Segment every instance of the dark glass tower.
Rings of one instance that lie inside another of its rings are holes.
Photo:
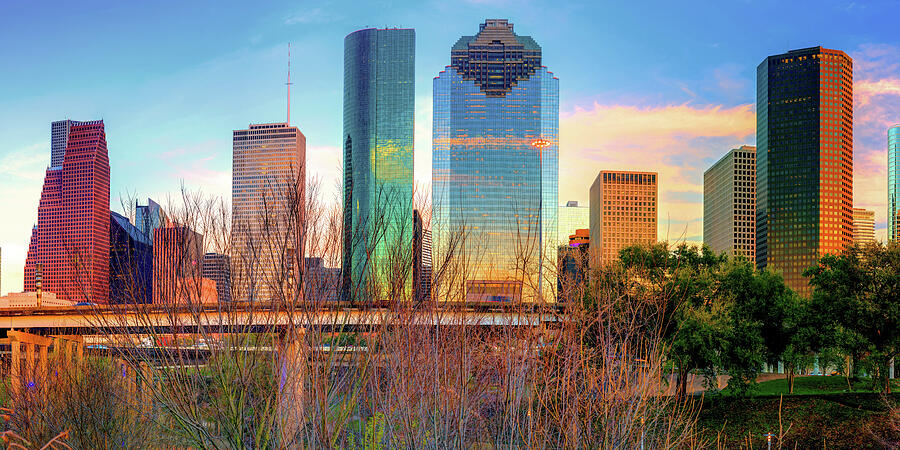
[[[768,57],[758,66],[757,115],[757,232],[756,258],[758,267],[770,267],[783,275],[788,285],[801,293],[809,293],[808,280],[801,274],[824,254],[840,252],[852,242],[852,110],[852,59],[841,51],[813,47]]]
[[[490,19],[480,25],[478,35],[461,37],[451,49],[451,64],[434,79],[433,164],[433,223],[435,260],[441,260],[440,252],[446,252],[452,236],[463,234],[467,237],[453,255],[464,263],[465,282],[454,286],[437,286],[441,300],[492,301],[536,300],[540,296],[549,301],[555,298],[556,279],[544,269],[557,263],[558,147],[558,79],[542,65],[542,49],[531,37],[517,35],[507,20]]]
[[[414,105],[415,95],[415,31],[411,29],[362,29],[345,37],[343,122],[344,164],[344,215],[343,264],[345,299],[361,300],[383,298],[385,283],[374,283],[376,279],[396,279],[388,261],[399,261],[390,257],[411,252],[412,229]]]

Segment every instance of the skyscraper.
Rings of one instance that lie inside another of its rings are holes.
[[[163,223],[163,213],[159,204],[148,198],[147,205],[140,205],[136,200],[135,211],[135,222],[134,226],[152,243],[154,229],[160,227]]]
[[[72,126],[83,124],[83,122],[66,119],[61,121],[55,121],[51,123],[51,167],[60,167],[64,164],[65,151],[67,146],[69,134]]]
[[[900,125],[894,125],[888,129],[887,135],[888,139],[888,162],[887,166],[888,186],[887,210],[888,222],[888,239],[891,241],[900,241]]]
[[[300,226],[303,222],[305,186],[306,137],[297,128],[285,123],[263,124],[251,124],[249,128],[233,131],[232,231],[233,235],[231,260],[239,275],[240,287],[235,291],[242,297],[232,299],[238,301],[269,301],[276,295],[288,295],[281,287],[293,285],[303,264],[303,245]]]
[[[590,231],[589,236],[591,259],[591,264],[595,266],[606,265],[617,260],[620,250],[631,245],[648,245],[657,242],[657,201],[658,195],[657,172],[607,171],[600,171],[590,189]]]
[[[432,252],[431,231],[424,225],[422,217],[419,210],[413,210],[413,281],[414,297],[417,302],[431,301]]]
[[[589,229],[589,206],[579,206],[578,201],[569,201],[563,206],[559,206],[558,211],[558,245],[564,246],[568,246],[570,240],[569,237],[574,234],[580,229]]]
[[[853,244],[862,247],[876,242],[875,237],[875,212],[861,208],[853,208]]]
[[[467,238],[454,256],[468,262],[464,295],[467,301],[530,301],[542,297],[550,302],[555,298],[556,278],[543,267],[557,263],[559,81],[542,63],[542,48],[529,36],[517,35],[508,20],[490,19],[480,25],[477,35],[461,37],[451,49],[451,63],[433,80],[433,224],[435,253],[445,252],[451,235],[465,234]],[[462,291],[460,286],[438,286],[441,293]]]
[[[743,146],[730,151],[704,173],[703,222],[703,241],[716,253],[724,252],[732,257],[741,256],[751,261],[755,259],[756,233],[756,148],[752,146]]]
[[[152,268],[152,300],[153,304],[166,303],[174,303],[182,299],[195,296],[197,290],[201,285],[203,257],[203,236],[188,227],[171,222],[154,230]]]
[[[73,123],[68,129],[67,143],[63,152],[63,163],[59,166],[52,166],[47,169],[38,210],[38,223],[33,229],[25,264],[24,279],[24,291],[36,291],[35,278],[37,267],[41,268],[42,290],[55,293],[60,298],[77,302],[107,303],[109,298],[109,269],[110,171],[103,121]]]
[[[231,299],[231,282],[230,259],[228,255],[212,252],[208,252],[203,256],[202,277],[214,281],[216,285],[217,298],[219,302],[229,302]]]
[[[110,303],[150,303],[152,299],[152,260],[153,256],[152,241],[126,218],[118,213],[110,212],[110,259],[109,269],[110,291],[109,295]]]
[[[378,296],[382,283],[373,283],[372,275],[381,273],[387,278],[389,251],[399,246],[403,252],[411,251],[412,231],[414,103],[415,99],[415,31],[411,29],[380,29],[368,28],[346,35],[344,43],[344,92],[343,107],[344,183],[343,202],[344,220],[343,261],[345,299],[362,300],[369,295]]]
[[[783,274],[786,284],[800,293],[809,293],[808,280],[801,274],[822,255],[839,253],[852,242],[852,176],[853,148],[852,59],[841,51],[813,47],[767,57],[757,68],[757,234],[756,257],[758,268],[768,267]]]

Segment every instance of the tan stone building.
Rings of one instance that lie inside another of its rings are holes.
[[[657,201],[658,197],[657,172],[607,171],[600,171],[590,190],[590,248],[592,265],[604,265],[616,260],[621,249],[636,244],[651,244],[657,241]]]
[[[875,242],[875,212],[873,211],[860,208],[853,208],[853,244],[861,247]]]

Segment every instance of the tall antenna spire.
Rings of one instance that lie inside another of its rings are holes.
[[[290,125],[290,109],[291,105],[290,96],[290,88],[292,84],[291,80],[290,59],[291,59],[290,52],[290,43],[288,43],[288,61],[287,80],[286,84],[287,88],[287,124]]]

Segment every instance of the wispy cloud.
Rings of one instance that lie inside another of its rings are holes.
[[[658,106],[610,105],[596,103],[588,108],[577,108],[561,115],[560,130],[561,140],[560,201],[573,200],[586,201],[590,185],[600,170],[646,170],[659,172],[660,201],[659,210],[659,236],[663,239],[695,238],[702,235],[702,173],[708,165],[732,148],[755,141],[755,115],[753,105],[747,104],[736,106],[679,104]]]
[[[36,223],[37,210],[43,179],[49,159],[49,142],[40,142],[6,152],[0,158],[0,196],[4,211],[18,213],[5,215],[0,222],[0,247],[3,251],[2,260],[2,291],[0,295],[10,292],[16,292],[22,289],[24,262],[32,227]]]
[[[885,239],[886,220],[888,215],[886,200],[887,194],[887,175],[886,134],[887,128],[900,122],[900,70],[900,47],[883,44],[865,44],[850,53],[854,60],[854,206],[874,210],[876,214],[877,238]]]
[[[336,22],[342,19],[342,15],[327,10],[323,7],[317,7],[313,8],[305,9],[285,19],[285,25],[306,24],[322,24]]]

